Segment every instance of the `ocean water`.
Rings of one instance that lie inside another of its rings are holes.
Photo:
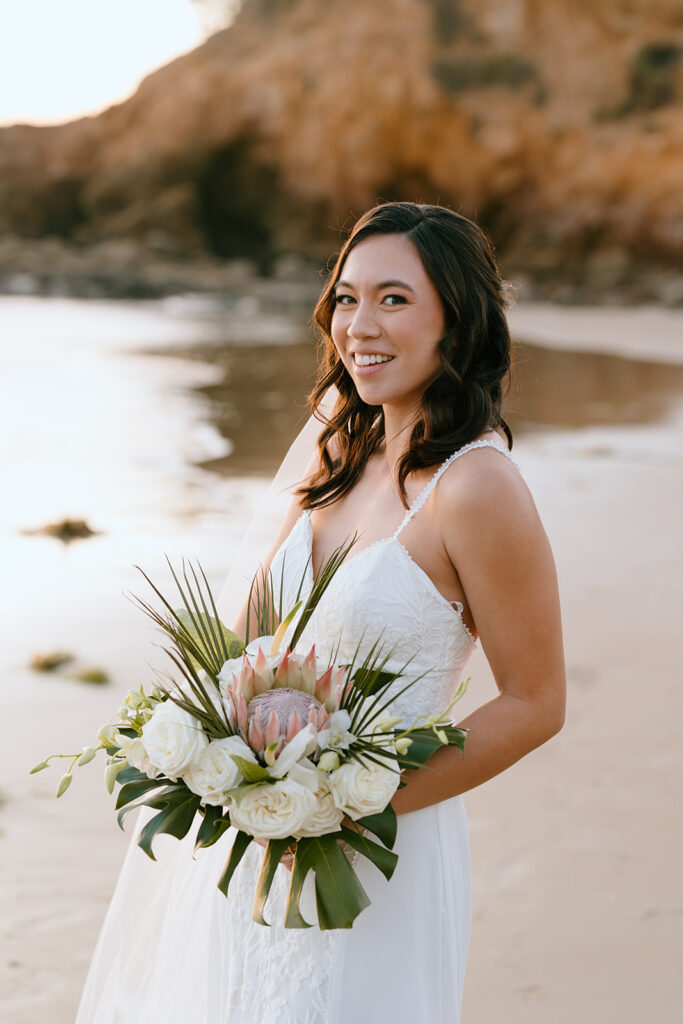
[[[0,796],[0,902],[8,909],[0,925],[2,1020],[25,1024],[46,1016],[60,1024],[72,1020],[89,958],[129,837],[115,826],[99,762],[79,769],[67,796],[54,800],[60,767],[31,776],[28,769],[49,752],[78,752],[116,712],[122,693],[169,667],[152,624],[126,597],[126,592],[152,597],[136,566],[142,566],[166,593],[172,585],[164,557],[200,559],[215,590],[220,589],[250,515],[266,495],[267,482],[302,419],[315,356],[305,323],[229,317],[197,300],[133,304],[0,297],[0,692],[5,720]],[[568,757],[580,756],[576,839],[564,818],[566,793],[546,797],[545,809],[561,834],[606,875],[590,907],[613,906],[611,880],[625,877],[621,839],[612,843],[612,861],[594,855],[592,831],[602,827],[602,810],[585,824],[596,794],[595,753],[600,751],[603,792],[621,793],[626,816],[623,836],[632,836],[633,807],[650,809],[657,786],[647,782],[634,806],[626,768],[642,777],[640,760],[628,756],[643,728],[630,712],[631,746],[622,734],[609,738],[611,714],[595,715],[597,688],[613,685],[620,702],[630,673],[659,684],[676,678],[677,652],[670,642],[681,588],[673,557],[683,455],[683,378],[680,366],[527,345],[517,347],[517,370],[507,405],[517,456],[551,536],[560,571],[574,718]],[[470,817],[474,850],[480,848],[480,890],[500,905],[499,812],[488,815],[480,794]],[[109,686],[84,685],[70,678],[71,666],[56,674],[37,674],[27,667],[34,653],[71,650],[77,664],[96,664],[112,676]],[[29,532],[63,516],[85,519],[97,534],[71,543]],[[476,654],[468,699],[479,702],[485,692],[486,667]],[[656,752],[670,780],[675,746],[657,734]],[[510,941],[506,929],[491,925],[494,945]],[[647,634],[649,643],[632,648],[623,637]],[[585,919],[575,927],[576,948],[584,948]],[[512,807],[524,806],[524,785],[517,782]],[[490,902],[478,925],[499,921]],[[611,912],[592,922],[599,941]],[[528,819],[542,823],[545,815],[527,806]],[[633,915],[632,891],[619,902]],[[676,729],[672,700],[665,715]],[[518,842],[534,845],[526,831]]]
[[[141,614],[125,601],[120,591],[147,587],[134,565],[140,565],[165,586],[170,579],[164,559],[199,558],[215,588],[220,587],[250,515],[265,492],[266,483],[306,415],[305,395],[313,380],[315,352],[305,321],[236,318],[192,299],[152,303],[100,302],[45,298],[0,297],[0,557],[7,585],[0,587],[0,613],[4,637],[0,660],[15,670],[25,666],[33,653],[55,647],[74,647],[84,657],[121,666],[123,638],[143,637]],[[516,371],[506,408],[519,446],[551,443],[558,436],[594,447],[634,429],[647,439],[647,427],[679,414],[683,392],[683,367],[557,350],[535,345],[516,348]],[[31,532],[64,517],[85,519],[96,535],[69,543]]]

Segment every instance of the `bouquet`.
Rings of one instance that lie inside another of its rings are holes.
[[[380,635],[361,660],[360,643],[350,664],[318,657],[315,646],[301,652],[296,645],[316,606],[353,542],[336,550],[321,571],[308,599],[283,614],[268,573],[253,582],[249,594],[246,637],[255,613],[258,638],[248,643],[221,623],[204,571],[183,565],[183,583],[170,566],[183,606],[175,610],[141,569],[165,609],[161,612],[138,598],[133,598],[171,640],[165,648],[181,678],[129,691],[116,721],[100,729],[98,746],[87,746],[74,755],[52,755],[34,767],[32,773],[46,768],[53,757],[69,757],[72,763],[57,785],[58,798],[69,788],[74,768],[92,761],[100,749],[106,751],[105,783],[110,794],[119,785],[116,806],[120,827],[129,811],[145,805],[156,812],[141,829],[136,843],[154,861],[153,840],[161,832],[182,839],[199,819],[194,850],[214,845],[231,825],[237,831],[217,886],[227,896],[234,872],[249,845],[256,839],[266,844],[254,896],[253,920],[266,925],[264,910],[275,872],[285,851],[294,851],[284,925],[289,928],[310,927],[299,907],[305,877],[313,870],[318,924],[321,929],[348,928],[370,902],[354,870],[348,849],[366,857],[390,880],[398,859],[393,850],[398,823],[391,803],[405,769],[419,769],[441,745],[454,745],[463,750],[466,731],[450,724],[448,713],[467,685],[461,682],[448,708],[407,725],[391,712],[391,702],[421,678],[408,676],[409,663],[396,672],[387,669],[392,654],[383,652]],[[292,626],[287,645],[282,642]]]

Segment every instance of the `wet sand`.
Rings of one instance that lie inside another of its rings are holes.
[[[562,597],[569,690],[567,721],[562,733],[507,772],[465,796],[471,831],[474,883],[474,921],[462,1024],[576,1024],[673,1024],[680,1019],[680,952],[683,927],[683,899],[680,882],[680,749],[682,636],[681,632],[680,511],[683,494],[683,416],[679,402],[657,424],[544,430],[520,436],[515,455],[534,495],[555,552]],[[6,587],[1,613],[13,636],[2,652],[5,719],[0,826],[3,960],[0,970],[0,1019],[7,1024],[31,1024],[45,1017],[55,1024],[72,1023],[91,952],[129,839],[118,831],[99,765],[84,766],[65,798],[53,800],[59,769],[29,777],[25,770],[51,750],[77,750],[110,716],[127,687],[149,677],[146,661],[163,664],[146,619],[121,597],[119,587],[143,592],[131,565],[136,560],[163,579],[163,551],[200,557],[219,585],[245,512],[243,490],[225,514],[160,525],[125,540],[107,535],[83,543],[97,548],[102,578],[93,578],[85,546],[64,550],[48,539],[31,538],[20,570],[36,589],[40,642],[30,644],[14,618],[11,595]],[[113,684],[100,688],[33,674],[24,668],[28,652],[66,644],[112,671]],[[494,686],[483,655],[478,650],[467,668],[473,679],[461,714],[494,695]],[[585,330],[571,342],[564,311],[543,310],[544,344],[583,349]],[[673,313],[668,335],[657,342],[679,363],[683,317]],[[651,339],[643,337],[638,358],[651,359]],[[593,321],[594,337],[602,330],[602,310]],[[253,481],[249,500],[257,500],[260,484]]]

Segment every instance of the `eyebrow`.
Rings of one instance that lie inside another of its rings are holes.
[[[414,293],[414,289],[407,283],[397,279],[392,279],[381,282],[375,286],[374,290],[378,291],[388,287],[399,287]],[[344,280],[340,280],[335,284],[335,289],[342,287],[353,289],[353,285],[349,282]]]

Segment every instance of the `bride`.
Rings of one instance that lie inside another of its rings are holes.
[[[503,386],[511,362],[503,285],[487,240],[477,225],[444,207],[387,202],[363,214],[343,247],[315,310],[322,348],[318,380],[311,397],[310,458],[271,549],[263,561],[291,607],[302,578],[307,592],[330,553],[354,533],[359,537],[307,624],[299,647],[315,642],[322,656],[339,646],[338,661],[380,630],[398,666],[412,656],[411,671],[425,676],[391,705],[406,721],[446,708],[478,638],[500,692],[458,724],[469,730],[464,754],[452,747],[439,749],[425,770],[409,772],[392,802],[398,816],[397,869],[390,883],[364,858],[353,865],[372,903],[348,931],[286,930],[281,925],[291,862],[284,856],[268,901],[270,928],[251,922],[251,904],[261,851],[252,843],[235,873],[227,901],[215,886],[235,831],[192,859],[192,836],[181,842],[161,836],[155,865],[132,843],[90,967],[76,1024],[338,1024],[342,1021],[449,1024],[459,1020],[470,931],[471,885],[467,825],[461,794],[503,771],[558,732],[563,723],[565,679],[558,594],[552,553],[529,491],[510,455],[512,436],[501,414]],[[310,874],[301,900],[305,918],[315,920]],[[246,618],[244,607],[233,626],[243,634]]]

